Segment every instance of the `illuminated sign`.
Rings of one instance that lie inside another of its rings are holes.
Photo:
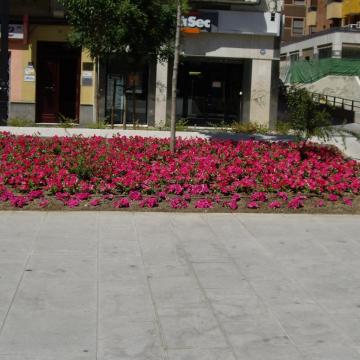
[[[192,12],[182,17],[182,31],[186,33],[194,33],[207,32],[211,32],[213,27],[218,25],[218,13],[214,12],[204,12]]]

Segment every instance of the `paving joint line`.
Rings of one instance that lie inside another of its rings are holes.
[[[8,308],[2,321],[0,327],[0,337],[4,329],[5,325],[14,303],[19,290],[24,278],[26,270],[35,250],[35,243],[38,238],[40,231],[41,227],[45,222],[46,219],[48,215],[47,211],[42,217],[38,224],[32,243],[32,248],[31,250],[27,256],[23,266],[23,269],[18,281],[12,297]]]
[[[158,335],[160,339],[162,349],[163,349],[164,360],[169,360],[168,351],[168,347],[165,339],[164,332],[161,325],[160,318],[157,308],[154,296],[152,290],[149,277],[145,272],[144,274],[146,283],[148,288],[155,316],[155,321],[157,328]],[[133,213],[132,218],[132,223],[133,229],[135,233],[137,245],[139,249],[144,270],[146,268],[144,259],[144,255],[140,240],[140,236],[138,231],[135,217],[136,213]]]
[[[338,324],[332,317],[331,315],[325,307],[317,301],[315,297],[307,290],[303,286],[299,281],[293,278],[286,276],[284,272],[284,268],[283,263],[279,262],[280,266],[279,266],[283,273],[285,278],[296,285],[321,309],[327,314],[331,321],[340,332],[343,336],[345,340],[349,341],[351,347],[360,354],[360,350],[358,350],[354,347],[355,343],[351,339]],[[239,223],[243,225],[246,230],[254,239],[257,244],[266,251],[267,254],[272,255],[272,253],[257,240],[255,235],[249,230],[244,222],[238,217],[234,215],[236,219]],[[274,315],[277,320],[281,323],[275,314]],[[285,217],[284,214],[280,216]]]
[[[218,316],[215,311],[215,310],[202,285],[196,273],[193,263],[189,260],[189,256],[186,250],[183,248],[181,239],[178,235],[173,221],[174,216],[172,213],[170,216],[171,231],[178,240],[179,245],[182,249],[184,253],[186,263],[188,267],[192,273],[206,302],[208,307],[213,315],[220,330],[226,342],[229,349],[236,360],[240,360],[235,350],[233,345],[230,340]]]
[[[253,286],[251,282],[242,272],[240,268],[235,260],[225,246],[225,250],[229,256],[233,264],[237,269],[242,276],[259,299],[261,302],[269,312],[274,319],[293,345],[301,356],[305,358],[305,354],[302,353],[293,338],[288,333],[283,326],[280,321],[272,310],[271,308],[263,298],[256,290]],[[201,217],[203,220],[209,227],[216,239],[222,243],[221,238],[220,240],[218,236],[211,225],[207,220],[208,219],[203,219],[203,217]],[[252,236],[250,237],[255,237],[250,233],[246,227],[245,230]]]

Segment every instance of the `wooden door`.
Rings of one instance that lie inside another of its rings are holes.
[[[40,60],[38,64],[37,94],[37,117],[39,122],[48,123],[54,123],[58,122],[59,108],[59,81],[60,63],[59,59],[44,56]]]

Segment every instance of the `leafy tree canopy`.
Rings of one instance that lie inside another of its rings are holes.
[[[132,58],[135,62],[145,56],[166,58],[171,51],[176,27],[176,0],[60,0],[65,8],[68,20],[74,29],[71,35],[71,39],[74,44],[87,48],[93,58],[98,57],[106,57],[114,53]]]

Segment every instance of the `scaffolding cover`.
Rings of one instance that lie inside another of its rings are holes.
[[[349,76],[360,76],[360,59],[340,59],[328,58],[324,59],[302,60],[292,63],[285,82],[293,84],[301,83],[303,84],[312,83],[328,75]]]

